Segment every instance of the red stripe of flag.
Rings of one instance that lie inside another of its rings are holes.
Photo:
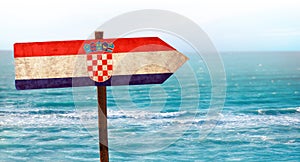
[[[144,37],[140,38],[121,38],[111,39],[89,40],[79,40],[63,41],[41,42],[22,43],[18,43],[14,44],[14,58],[21,57],[25,57],[48,56],[56,56],[71,55],[84,54],[86,53],[84,49],[84,44],[89,44],[93,42],[95,43],[98,41],[102,42],[113,43],[114,45],[113,53],[137,52],[165,51],[174,50],[175,49],[157,37]]]

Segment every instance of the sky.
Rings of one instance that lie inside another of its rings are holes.
[[[85,39],[100,25],[116,16],[132,11],[146,9],[161,9],[175,12],[188,18],[196,23],[207,33],[217,50],[222,51],[299,51],[300,33],[300,2],[289,0],[242,0],[229,0],[225,1],[209,0],[186,0],[182,1],[158,0],[145,1],[137,0],[71,0],[44,0],[40,1],[34,0],[1,0],[0,5],[0,50],[12,50],[15,42],[30,42],[60,40]]]

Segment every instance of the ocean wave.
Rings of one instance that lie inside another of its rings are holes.
[[[22,115],[26,114],[31,115],[42,115],[57,114],[67,114],[72,113],[75,111],[61,110],[54,110],[42,109],[40,110],[31,110],[27,111],[25,110],[21,110],[9,111],[11,110],[5,111],[0,111],[0,114],[16,114],[14,115],[18,114]]]
[[[268,108],[262,109],[250,110],[238,111],[241,113],[247,114],[264,115],[272,115],[289,114],[293,114],[300,113],[300,107],[293,107],[291,108]]]
[[[128,118],[153,119],[172,118],[177,117],[186,113],[186,111],[174,112],[159,112],[139,111],[122,111],[124,110],[118,111],[112,110],[108,110],[108,117],[109,119]],[[92,117],[98,114],[97,113],[96,111],[86,111],[66,110],[56,110],[46,109],[42,109],[40,110],[2,110],[1,109],[0,114],[4,116],[7,115],[16,115],[14,116],[21,115],[49,115],[54,114],[64,116],[68,116],[78,114],[75,116],[81,116],[85,117],[90,116]]]
[[[119,110],[108,110],[108,119],[110,123],[125,125],[129,123],[139,123],[145,125],[158,125],[163,126],[171,124],[180,125],[187,125],[199,127],[209,124],[212,125],[226,127],[250,127],[266,125],[296,125],[300,125],[300,120],[297,113],[300,113],[300,107],[293,108],[272,109],[256,110],[246,112],[229,114],[221,114],[213,118],[208,117],[207,114],[197,114],[188,111],[166,112],[157,112],[142,110],[137,111]],[[75,125],[86,124],[91,124],[92,127],[97,126],[98,113],[97,109],[92,111],[66,110],[53,110],[44,109],[40,110],[28,110],[30,111],[22,110],[0,110],[0,125],[60,125],[77,124]]]
[[[49,123],[54,124],[80,124],[80,122],[88,122],[86,121],[95,122],[98,118],[98,111],[87,111],[65,110],[51,110],[43,109],[41,110],[28,110],[30,111],[24,110],[4,110],[0,111],[0,116],[3,116],[0,120],[0,125],[16,125],[39,124],[43,125],[44,124],[48,125]],[[185,111],[177,112],[160,112],[138,111],[120,111],[108,110],[108,120],[121,119],[129,119],[146,120],[151,119],[155,120],[164,119],[173,119],[177,117],[183,116],[187,113]]]
[[[112,111],[112,110],[108,112],[108,119],[128,118],[141,119],[160,119],[175,118],[186,114],[187,113],[186,111],[174,112],[158,112],[140,111]]]
[[[32,106],[39,107],[74,107],[74,103],[72,102],[54,102],[48,101],[50,102],[37,102]]]

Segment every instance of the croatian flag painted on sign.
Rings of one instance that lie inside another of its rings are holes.
[[[161,84],[167,79],[180,67],[188,60],[188,58],[158,37],[142,37],[138,38],[118,38],[87,40],[54,41],[46,42],[34,42],[14,43],[15,79],[15,85],[18,90],[48,88],[60,88],[69,87],[92,86],[105,86],[128,85],[155,84]]]

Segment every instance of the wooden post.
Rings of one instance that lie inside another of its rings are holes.
[[[108,142],[107,123],[107,101],[106,90],[106,86],[97,86],[97,90],[98,106],[98,122],[99,136],[99,140],[100,158],[100,162],[107,162],[109,161]],[[103,32],[101,31],[96,31],[95,34],[95,39],[103,39]]]

